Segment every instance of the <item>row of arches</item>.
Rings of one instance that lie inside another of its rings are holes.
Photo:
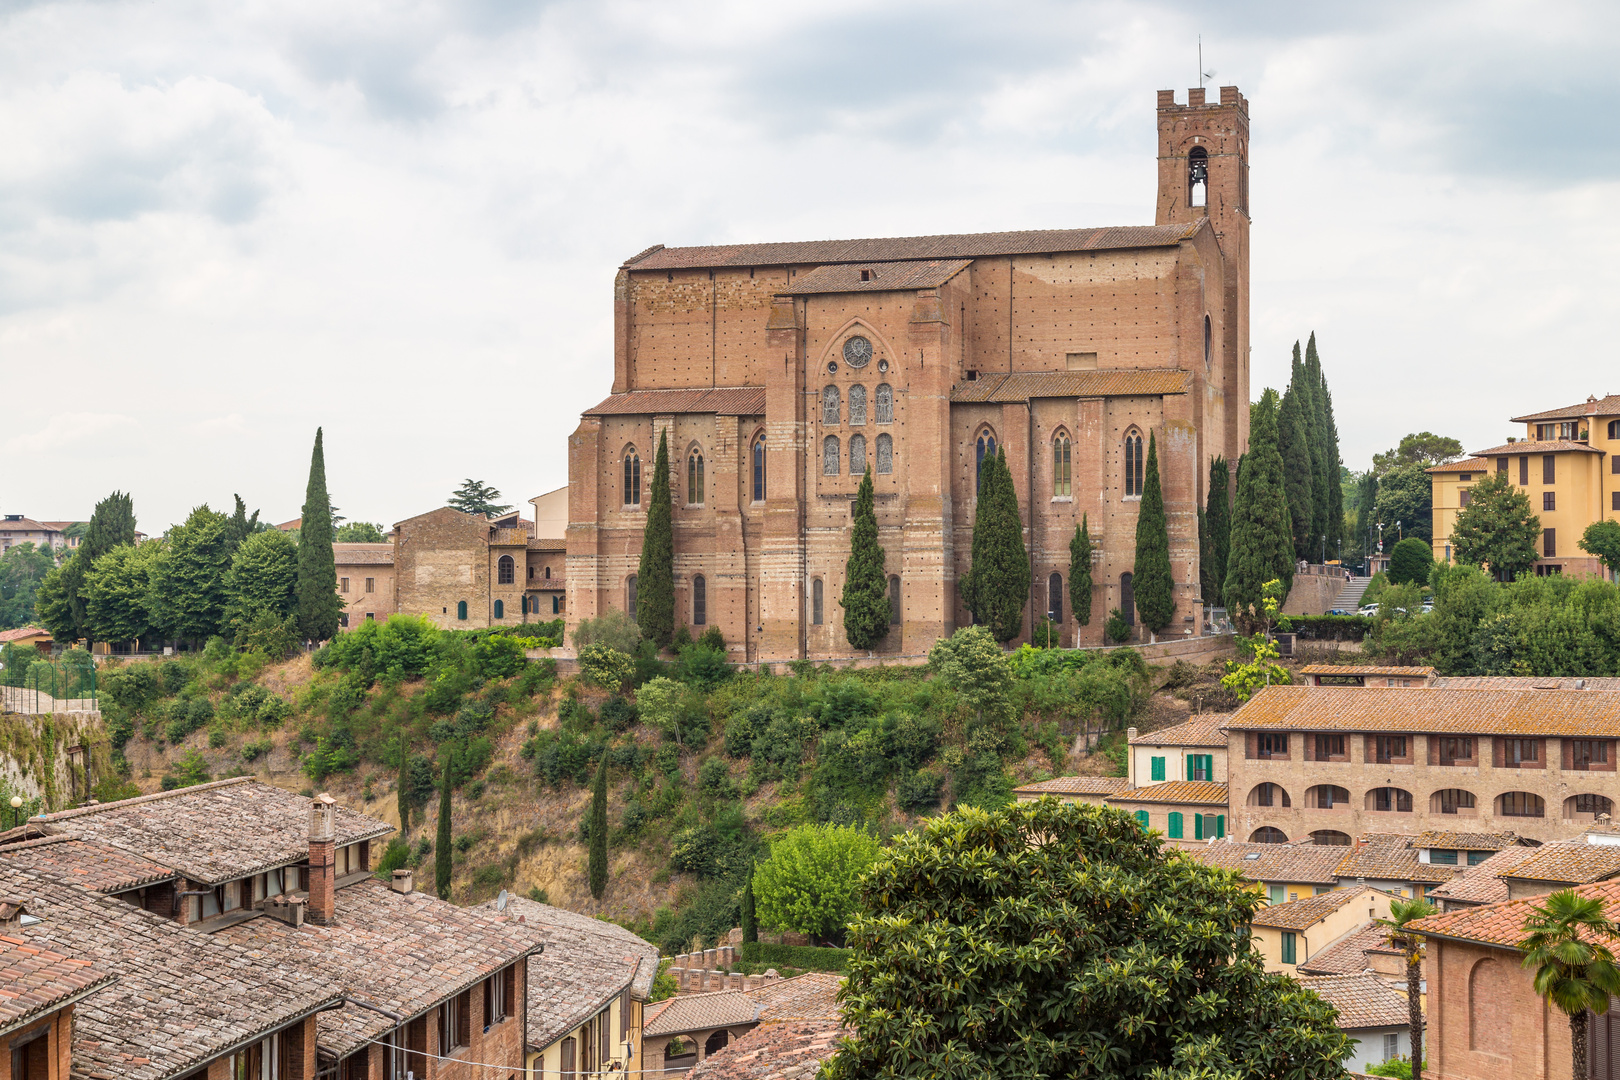
[[[1547,814],[1544,798],[1532,792],[1510,791],[1497,794],[1490,802],[1496,816],[1544,818]],[[1393,786],[1368,788],[1359,799],[1363,810],[1370,812],[1412,813],[1414,809],[1414,797],[1411,791]],[[1478,813],[1479,800],[1473,792],[1458,787],[1433,791],[1428,798],[1429,813],[1472,816]],[[1606,796],[1584,792],[1563,800],[1562,816],[1565,821],[1594,820],[1600,814],[1613,814],[1613,803]],[[1354,801],[1348,789],[1331,783],[1307,787],[1303,794],[1303,808],[1323,810],[1350,810]],[[1294,802],[1288,791],[1279,784],[1263,781],[1248,792],[1245,805],[1251,808],[1291,808]]]
[[[855,384],[848,390],[848,423],[854,427],[867,424],[868,402],[866,386]],[[822,393],[822,421],[824,426],[836,426],[840,424],[843,412],[840,388],[834,385],[826,385]],[[879,424],[893,423],[894,413],[894,396],[892,387],[886,383],[876,386],[873,402],[874,421]]]
[[[861,476],[866,472],[868,449],[866,435],[857,434],[850,436],[848,448],[848,473],[852,476]],[[841,441],[837,435],[826,435],[823,440],[822,455],[822,474],[828,476],[838,476],[841,471]],[[894,458],[892,437],[885,433],[877,436],[875,442],[875,462],[874,471],[878,474],[892,474]]]
[[[642,503],[642,463],[636,446],[630,445],[623,450],[621,504],[628,508],[639,507]],[[697,443],[687,451],[685,506],[702,506],[706,500],[706,471],[703,450]],[[750,447],[750,469],[749,482],[751,501],[758,503],[766,500],[766,435],[762,432],[755,437]],[[880,436],[879,461],[883,461],[884,453],[881,443],[890,437]],[[887,453],[888,460],[892,463],[892,442]]]

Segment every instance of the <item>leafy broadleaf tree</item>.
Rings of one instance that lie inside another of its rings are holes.
[[[771,856],[754,869],[752,883],[758,917],[769,927],[800,932],[842,944],[848,919],[855,913],[858,881],[878,857],[879,843],[872,835],[857,827],[827,824],[797,826],[771,845]]]
[[[297,582],[297,626],[299,634],[309,641],[324,641],[336,635],[343,603],[338,593],[333,544],[332,510],[328,494],[324,462],[323,433],[318,427],[313,449],[300,529]]]
[[[1408,537],[1396,544],[1392,552],[1388,572],[1388,580],[1393,585],[1416,583],[1420,585],[1428,582],[1433,563],[1432,549],[1428,543],[1415,537]]]
[[[667,431],[660,434],[651,485],[651,497],[645,524],[637,578],[637,622],[643,636],[661,648],[668,648],[674,633],[673,534]]]
[[[588,883],[593,898],[600,901],[605,892],[608,874],[607,825],[607,755],[603,752],[594,782],[588,822],[590,837],[588,864]]]
[[[1505,474],[1492,473],[1471,487],[1469,505],[1459,511],[1452,527],[1451,543],[1457,562],[1487,567],[1497,581],[1511,581],[1534,565],[1538,557],[1536,546],[1541,534],[1540,519],[1532,510],[1528,495],[1511,483]],[[1620,539],[1620,524],[1606,522],[1615,531],[1616,539]],[[1584,535],[1580,544],[1585,547]]]
[[[846,565],[845,580],[841,598],[845,635],[852,648],[870,650],[887,636],[890,628],[890,608],[887,596],[886,553],[879,544],[875,513],[874,484],[869,466],[858,490],[851,537],[851,549]]]
[[[1373,471],[1380,476],[1395,468],[1415,465],[1425,468],[1443,464],[1462,456],[1463,447],[1460,441],[1453,438],[1440,436],[1425,431],[1404,436],[1397,447],[1373,457]]]
[[[997,641],[1005,643],[1019,634],[1032,583],[1032,572],[1024,544],[1016,492],[1003,450],[999,449],[994,457],[984,459],[976,508],[970,567],[961,584],[962,597],[975,622],[989,627]]]
[[[1396,539],[1413,536],[1426,541],[1432,541],[1432,479],[1423,464],[1397,466],[1378,478],[1378,490],[1374,506],[1373,524],[1383,523],[1386,551]],[[1378,539],[1375,528],[1374,542]]]
[[[1133,570],[1134,600],[1145,624],[1154,635],[1170,624],[1175,608],[1166,519],[1156,452],[1156,435],[1150,432],[1150,441],[1145,466],[1143,494],[1137,520],[1135,560]]]
[[[1091,621],[1093,600],[1092,593],[1093,585],[1092,556],[1093,546],[1089,533],[1087,516],[1083,514],[1082,520],[1070,542],[1070,563],[1069,586],[1071,608],[1079,625],[1086,626]]]
[[[1276,392],[1267,388],[1259,404],[1265,407],[1251,411],[1256,425],[1251,429],[1249,449],[1242,459],[1230,533],[1231,545],[1224,588],[1225,605],[1231,618],[1250,630],[1264,621],[1263,600],[1266,583],[1275,580],[1282,582],[1284,602],[1292,583],[1294,560],[1289,516],[1283,485],[1283,462],[1277,446]]]
[[[862,906],[852,923],[843,1017],[852,1034],[824,1069],[829,1080],[883,1077],[1011,1078],[1077,1076],[1308,1080],[1340,1077],[1352,1044],[1336,1027],[1334,1009],[1287,977],[1268,974],[1250,943],[1249,924],[1262,899],[1234,873],[1201,865],[1170,850],[1122,810],[1045,799],[992,812],[969,808],[936,818],[899,837],[870,870],[861,891]]]
[[[1201,584],[1205,604],[1220,606],[1230,548],[1231,504],[1231,480],[1228,466],[1224,457],[1215,455],[1210,464],[1204,523],[1207,552],[1201,544]]]
[[[1544,906],[1534,906],[1523,927],[1526,936],[1518,944],[1523,953],[1522,967],[1534,970],[1533,987],[1547,1003],[1568,1015],[1572,1052],[1571,1080],[1585,1080],[1588,1076],[1588,1012],[1607,1013],[1612,996],[1620,993],[1620,964],[1606,942],[1620,935],[1620,926],[1606,916],[1604,900],[1567,889],[1548,894]]]
[[[36,591],[40,583],[57,566],[53,550],[47,545],[36,546],[32,541],[13,545],[0,554],[0,629],[10,629],[28,625],[34,620]]]
[[[471,515],[482,515],[492,518],[501,516],[512,509],[511,504],[502,504],[497,502],[501,497],[500,491],[477,480],[467,478],[451,495],[447,506]]]
[[[228,600],[225,615],[226,626],[241,644],[248,629],[264,615],[280,623],[292,616],[297,606],[298,547],[287,534],[273,529],[250,534],[236,549],[226,581]]]
[[[165,552],[164,541],[149,541],[139,546],[132,544],[116,547],[95,561],[86,579],[85,592],[88,602],[87,615],[93,637],[98,641],[123,642],[145,638],[153,629],[150,607],[153,575]]]
[[[166,538],[166,549],[151,570],[148,609],[152,623],[166,635],[198,642],[222,632],[228,598],[226,579],[231,562],[226,532],[228,518],[204,505],[195,508],[184,523],[171,528]]]
[[[335,530],[335,543],[381,543],[386,541],[385,531],[382,525],[373,522],[346,522]]]
[[[1612,575],[1620,571],[1620,522],[1606,520],[1589,524],[1577,544],[1581,549],[1600,559]]]
[[[87,615],[88,600],[85,594],[85,582],[90,569],[99,558],[116,547],[134,543],[136,526],[131,495],[115,491],[98,503],[74,553],[45,576],[35,597],[40,617],[57,641],[69,642],[92,637]]]

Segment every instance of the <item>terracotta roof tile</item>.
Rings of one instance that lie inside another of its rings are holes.
[[[1359,838],[1343,856],[1336,870],[1338,878],[1434,883],[1449,882],[1456,877],[1457,867],[1421,862],[1418,849],[1413,843],[1410,835],[1374,833]]]
[[[1438,676],[1431,683],[1431,687],[1437,689],[1515,690],[1620,691],[1620,678],[1608,677],[1583,677],[1465,676]]]
[[[762,1024],[708,1057],[686,1075],[694,1080],[816,1080],[822,1064],[836,1055],[840,1039],[850,1033],[836,1020]]]
[[[1469,941],[1515,949],[1524,936],[1523,925],[1533,908],[1541,905],[1545,898],[1538,896],[1441,913],[1409,924],[1413,930],[1437,937]],[[1573,890],[1578,896],[1602,899],[1608,907],[1620,902],[1620,880],[1575,886]]]
[[[1306,842],[1278,844],[1245,843],[1225,840],[1188,851],[1187,856],[1206,865],[1215,866],[1235,871],[1245,878],[1256,882],[1301,883],[1316,885],[1333,885],[1337,881],[1334,871],[1341,860],[1344,849],[1311,844]]]
[[[1128,396],[1157,396],[1187,393],[1189,378],[1186,373],[1175,369],[1115,370],[996,373],[985,373],[975,380],[952,387],[951,403],[996,403],[1021,402],[1029,398],[1066,398]]]
[[[1620,395],[1608,395],[1600,399],[1594,397],[1576,405],[1510,418],[1513,423],[1526,423],[1538,420],[1573,419],[1589,416],[1603,416],[1620,414]]]
[[[7,845],[4,850],[12,865],[29,867],[36,872],[104,894],[114,894],[161,882],[174,880],[178,876],[173,870],[106,844],[67,836],[54,836]]]
[[[1515,443],[1511,443],[1478,451],[1470,452],[1470,456],[1478,458],[1494,456],[1521,454],[1542,454],[1569,451],[1592,453],[1602,453],[1598,449],[1582,442],[1571,440],[1554,440],[1538,441],[1522,440]]]
[[[394,557],[393,545],[389,543],[333,543],[334,562],[339,565],[392,565]]]
[[[1497,833],[1478,833],[1449,830],[1429,830],[1411,837],[1411,846],[1415,848],[1430,848],[1453,849],[1463,851],[1499,851],[1525,843],[1513,832]]]
[[[972,264],[970,259],[938,260],[825,265],[795,277],[789,286],[779,291],[777,295],[816,295],[840,293],[899,291],[937,288]]]
[[[635,390],[611,395],[600,403],[582,414],[588,416],[623,415],[669,415],[703,413],[722,415],[749,416],[762,415],[765,411],[765,389],[758,387],[737,387],[731,388],[661,390]]]
[[[1124,791],[1108,797],[1106,801],[1110,803],[1166,803],[1228,806],[1228,790],[1226,784],[1213,782],[1177,780]]]
[[[1431,467],[1425,470],[1428,474],[1459,472],[1463,473],[1486,472],[1488,467],[1481,461],[1465,458],[1460,460],[1446,463]]]
[[[216,884],[307,859],[310,799],[246,777],[39,816],[29,822],[52,832],[84,837],[129,852],[203,883]],[[339,806],[336,810],[336,843],[341,846],[386,835],[395,828]]]
[[[1502,877],[1571,885],[1602,881],[1620,874],[1620,845],[1572,843],[1550,843],[1533,850],[1533,854],[1502,873]]]
[[[725,267],[776,266],[958,258],[1173,246],[1196,235],[1207,219],[1184,224],[1056,230],[1038,230],[866,239],[737,244],[669,248],[659,245],[642,252],[623,265],[632,271]]]
[[[843,976],[831,973],[809,972],[796,977],[766,983],[745,992],[761,1004],[759,1018],[762,1023],[809,1020],[838,1020],[840,1013],[837,996],[844,982]]]
[[[47,638],[51,637],[50,631],[36,627],[23,627],[9,630],[0,631],[0,643],[13,641],[42,636]]]
[[[31,944],[17,937],[0,936],[0,1034],[5,1034],[29,1023],[41,1015],[62,1008],[113,980],[114,975],[96,969],[86,960]]]
[[[1165,746],[1195,746],[1226,747],[1229,742],[1224,727],[1231,714],[1223,713],[1213,713],[1196,717],[1184,723],[1139,735],[1129,740],[1130,745]]]
[[[1300,674],[1316,676],[1368,676],[1422,678],[1426,679],[1434,675],[1435,668],[1427,666],[1334,665],[1330,664],[1310,664],[1300,669]]]
[[[1611,738],[1620,724],[1620,693],[1597,691],[1356,688],[1323,688],[1299,686],[1269,686],[1263,688],[1227,722],[1230,729],[1273,729],[1314,731],[1421,732]]]
[[[1392,988],[1375,973],[1360,973],[1304,978],[1299,980],[1302,986],[1315,992],[1338,1011],[1338,1025],[1341,1030],[1356,1030],[1372,1028],[1406,1026],[1409,1022],[1409,1005],[1407,997]]]
[[[1495,853],[1482,862],[1467,868],[1453,880],[1430,891],[1429,898],[1457,903],[1478,904],[1493,903],[1508,900],[1509,888],[1502,875],[1534,855],[1540,849],[1533,847],[1511,847]]]
[[[1129,790],[1130,782],[1125,777],[1066,776],[1019,786],[1014,789],[1015,794],[1113,794]]]
[[[1362,900],[1367,892],[1380,892],[1381,890],[1345,888],[1263,908],[1252,918],[1252,925],[1285,930],[1303,931],[1350,904]]]
[[[1369,920],[1359,928],[1343,936],[1298,965],[1297,969],[1301,974],[1318,975],[1342,975],[1357,974],[1367,971],[1371,966],[1368,957],[1369,950],[1387,953],[1395,950],[1388,944],[1388,930],[1375,920]]]
[[[807,973],[791,978],[768,982],[751,990],[731,990],[679,995],[659,1004],[644,1017],[644,1033],[649,1036],[662,1036],[721,1026],[768,1021],[820,1020],[837,1019],[836,997],[843,977],[825,973]]]
[[[24,517],[25,518],[0,520],[0,531],[58,532],[62,530],[52,528],[45,523]]]

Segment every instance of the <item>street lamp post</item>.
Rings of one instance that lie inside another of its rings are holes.
[[[9,802],[12,809],[12,827],[16,827],[21,824],[20,811],[23,804],[23,800],[20,796],[14,795]]]

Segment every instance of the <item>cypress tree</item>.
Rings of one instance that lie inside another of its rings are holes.
[[[410,826],[409,765],[409,753],[407,744],[402,736],[399,743],[400,762],[397,789],[397,800],[400,823],[400,837],[403,842],[407,840]]]
[[[636,616],[642,635],[662,648],[669,647],[674,631],[673,561],[673,538],[667,428],[660,436],[651,485],[651,500],[648,510],[638,571]]]
[[[1143,495],[1139,508],[1133,576],[1135,604],[1149,630],[1155,634],[1170,624],[1175,607],[1166,518],[1156,452],[1156,434],[1150,431],[1150,442],[1145,466]]]
[[[1310,534],[1310,558],[1320,560],[1322,556],[1321,538],[1327,534],[1327,454],[1324,428],[1325,424],[1320,397],[1320,371],[1313,349],[1309,350],[1300,366],[1297,385],[1311,468],[1311,490],[1312,496]]]
[[[1289,532],[1295,557],[1306,558],[1311,538],[1313,506],[1311,487],[1311,464],[1301,397],[1291,387],[1283,396],[1277,414],[1279,452],[1283,463],[1284,490],[1290,522]]]
[[[607,757],[605,751],[601,759],[594,784],[588,822],[590,837],[588,868],[589,887],[593,898],[600,901],[605,892],[608,872],[607,831]]]
[[[758,942],[756,910],[753,883],[753,875],[751,871],[744,890],[741,905],[741,927],[743,944]]]
[[[1093,580],[1092,567],[1092,544],[1089,534],[1087,517],[1083,514],[1082,523],[1078,526],[1070,544],[1071,561],[1070,565],[1069,586],[1071,607],[1080,626],[1088,625],[1091,617]]]
[[[1198,544],[1200,575],[1200,597],[1211,595],[1208,590],[1213,583],[1211,572],[1213,556],[1208,528],[1206,507],[1198,507],[1197,512]]]
[[[841,600],[846,638],[854,649],[871,649],[889,633],[890,619],[884,549],[879,545],[874,506],[874,484],[869,466],[858,489],[851,541],[851,553],[846,563],[845,580]]]
[[[1231,482],[1227,462],[1221,455],[1211,459],[1204,521],[1208,539],[1207,564],[1202,569],[1202,584],[1205,603],[1211,606],[1221,606],[1230,546],[1231,500]]]
[[[998,641],[1005,643],[1019,634],[1022,624],[1022,613],[1031,593],[1032,573],[1024,545],[1016,494],[1004,450],[998,449],[995,460],[986,459],[976,508],[970,568],[961,585],[963,600],[977,623],[987,626]]]
[[[1262,591],[1266,582],[1276,579],[1283,581],[1285,591],[1291,586],[1294,564],[1287,500],[1284,489],[1283,462],[1277,443],[1277,394],[1268,387],[1254,413],[1255,425],[1251,431],[1248,451],[1241,460],[1238,489],[1232,512],[1231,541],[1224,592],[1225,605],[1231,618],[1250,627],[1260,622]]]
[[[442,900],[450,900],[452,869],[451,794],[454,769],[455,744],[447,743],[441,763],[440,802],[434,855],[435,885],[436,895]]]
[[[336,635],[343,603],[337,592],[331,511],[326,482],[322,430],[318,428],[313,449],[300,530],[297,588],[297,621],[299,634],[309,641],[325,641]]]
[[[255,510],[250,517],[246,512],[245,504],[239,494],[233,496],[235,504],[234,514],[227,523],[226,536],[229,551],[233,554],[245,539],[257,531],[259,511]]]
[[[1330,552],[1337,552],[1343,539],[1344,521],[1344,508],[1342,466],[1338,435],[1330,391],[1316,351],[1314,331],[1307,344],[1307,359],[1316,362],[1319,377],[1318,398],[1321,413],[1322,441],[1327,471],[1326,522],[1326,536]]]

